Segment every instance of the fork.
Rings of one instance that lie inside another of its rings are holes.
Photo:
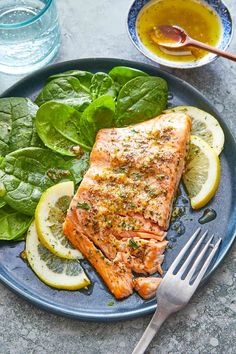
[[[186,259],[181,266],[182,259],[190,249],[192,244],[197,238],[202,228],[198,228],[194,233],[171,265],[164,277],[157,291],[157,308],[149,324],[140,340],[131,354],[143,354],[159,329],[169,315],[178,311],[187,305],[187,304],[194,293],[207,270],[212,260],[218,249],[222,239],[219,239],[214,246],[210,244],[215,236],[213,234],[200,252],[200,249],[209,231],[204,232],[200,239],[193,248]],[[208,250],[211,245],[212,247],[211,252],[207,255]],[[180,266],[180,270],[176,271],[179,266]],[[199,272],[198,267],[200,267]]]

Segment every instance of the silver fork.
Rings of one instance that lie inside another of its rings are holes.
[[[218,240],[204,261],[203,258],[205,257],[215,235],[212,235],[199,254],[197,256],[197,253],[202,245],[205,238],[206,238],[208,231],[205,232],[193,248],[188,256],[177,272],[175,272],[176,268],[180,266],[181,262],[202,229],[198,228],[180,252],[166,273],[157,291],[157,308],[149,324],[140,340],[132,353],[133,354],[143,354],[159,329],[169,315],[180,310],[187,304],[197,288],[206,271],[218,249],[222,239]],[[201,268],[195,278],[193,278],[202,261]],[[194,257],[196,257],[195,261],[193,263]]]

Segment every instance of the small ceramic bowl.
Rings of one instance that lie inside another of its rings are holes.
[[[205,65],[211,62],[217,58],[217,55],[210,53],[198,60],[194,62],[177,62],[163,59],[159,57],[153,53],[147,48],[143,45],[137,33],[136,28],[136,23],[139,13],[146,4],[154,0],[135,0],[131,6],[128,14],[127,23],[128,32],[132,42],[140,52],[153,61],[161,65],[174,68],[187,69],[198,67]],[[221,39],[218,45],[218,49],[226,50],[231,42],[233,32],[232,19],[229,11],[225,4],[220,0],[204,0],[208,5],[214,9],[219,16],[221,20],[222,26],[222,34]]]

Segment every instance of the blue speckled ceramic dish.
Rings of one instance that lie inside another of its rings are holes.
[[[208,112],[216,117],[224,130],[226,140],[224,149],[221,155],[221,178],[220,185],[215,197],[211,200],[207,207],[213,208],[217,213],[217,218],[211,222],[201,227],[204,232],[207,228],[218,237],[222,237],[222,243],[218,253],[209,268],[203,281],[207,282],[208,278],[224,258],[236,237],[236,181],[235,177],[236,171],[236,142],[230,130],[225,123],[224,119],[204,96],[186,82],[172,75],[153,66],[132,61],[117,59],[94,58],[92,59],[82,59],[51,65],[33,73],[16,84],[5,92],[1,97],[29,97],[33,100],[45,84],[48,77],[55,74],[70,70],[76,69],[94,72],[108,72],[115,66],[127,66],[142,70],[153,76],[160,76],[168,82],[169,92],[168,106],[189,105],[195,106]],[[6,242],[0,241],[0,280],[13,291],[28,301],[48,311],[78,319],[100,321],[123,320],[145,315],[154,311],[156,307],[156,299],[144,300],[135,293],[127,299],[120,301],[114,299],[97,273],[87,263],[83,264],[94,285],[87,291],[70,291],[53,289],[42,283],[28,266],[19,256],[24,248],[24,242]],[[176,220],[175,227],[173,223],[168,232],[169,247],[165,254],[165,260],[163,266],[164,271],[166,271],[193,232],[200,226],[198,219],[203,214],[203,210],[191,210],[185,191],[181,186],[181,192],[175,204],[184,207],[185,211],[182,220]],[[184,234],[177,236],[175,229],[176,223],[182,223],[186,230]],[[115,304],[110,306],[111,301]]]
[[[155,0],[135,0],[131,6],[128,14],[127,23],[128,32],[131,39],[133,43],[140,52],[153,61],[162,65],[174,68],[187,69],[193,68],[205,65],[211,62],[218,57],[217,55],[210,53],[202,58],[194,62],[178,62],[166,60],[157,56],[144,46],[139,38],[138,34],[136,30],[136,22],[139,14],[143,7],[148,3]],[[232,19],[229,11],[225,4],[220,0],[201,0],[212,7],[220,17],[222,25],[222,34],[220,42],[218,46],[219,49],[226,50],[231,42],[233,31]]]

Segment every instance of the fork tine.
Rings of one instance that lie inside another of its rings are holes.
[[[179,269],[177,274],[180,276],[182,276],[193,259],[195,255],[199,249],[208,233],[208,229],[202,236],[193,248],[187,258],[183,264],[180,269]],[[209,245],[214,236],[212,236],[209,241],[208,243]]]
[[[186,280],[190,281],[193,275],[196,270],[202,259],[206,253],[207,250],[213,239],[214,235],[211,236],[211,237],[205,245],[204,247],[197,257],[188,273],[186,277]]]
[[[204,264],[198,274],[192,285],[193,287],[193,291],[195,291],[195,290],[199,284],[208,268],[211,262],[217,251],[222,240],[221,237],[217,242],[213,248],[211,252],[208,256]]]
[[[176,267],[182,259],[187,250],[188,250],[198,235],[201,230],[201,228],[199,227],[190,238],[186,244],[182,249],[169,268],[166,274],[169,274],[173,272]]]

